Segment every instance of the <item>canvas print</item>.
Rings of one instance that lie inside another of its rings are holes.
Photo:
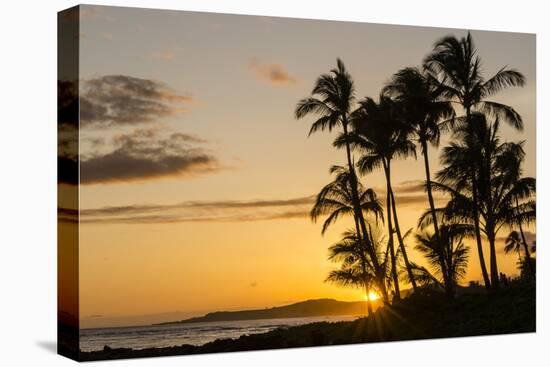
[[[61,354],[80,361],[364,343],[531,332],[535,332],[536,236],[535,98],[535,35],[531,34],[130,8],[83,5],[59,12],[58,144],[58,305],[58,349]]]

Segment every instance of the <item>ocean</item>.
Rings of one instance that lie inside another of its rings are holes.
[[[142,326],[107,328],[84,329],[80,330],[80,350],[85,351],[102,350],[106,345],[112,348],[124,348],[141,349],[155,347],[167,347],[185,344],[202,345],[217,339],[237,338],[241,335],[263,333],[282,327],[286,327],[318,322],[327,322],[350,321],[356,319],[356,316],[326,316],[322,317],[292,318],[213,322]]]

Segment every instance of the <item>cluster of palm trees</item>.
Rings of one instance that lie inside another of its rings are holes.
[[[436,42],[433,49],[425,58],[421,66],[404,68],[393,75],[376,100],[370,97],[357,101],[353,79],[339,58],[336,68],[318,78],[310,96],[299,101],[294,112],[297,120],[309,115],[316,116],[309,133],[337,130],[334,148],[345,149],[347,165],[333,166],[330,171],[334,178],[317,196],[311,215],[314,221],[324,217],[322,233],[342,217],[351,217],[355,226],[341,235],[342,239],[330,248],[330,259],[341,264],[340,269],[331,272],[326,280],[345,286],[362,287],[368,295],[374,289],[386,303],[401,298],[400,284],[409,283],[413,291],[426,286],[440,287],[449,297],[455,296],[457,284],[465,274],[470,250],[463,240],[471,237],[475,240],[483,282],[487,289],[499,288],[499,275],[496,244],[497,236],[503,229],[511,230],[509,251],[523,251],[530,265],[530,253],[523,228],[535,220],[535,178],[522,176],[522,165],[525,155],[522,142],[500,141],[500,125],[505,123],[520,131],[523,127],[523,120],[513,107],[488,100],[491,96],[508,87],[523,86],[526,80],[520,72],[504,67],[488,80],[481,73],[481,60],[476,51],[472,37],[469,32],[465,37],[448,36]],[[427,210],[420,216],[415,236],[402,231],[392,183],[392,163],[398,159],[415,158],[419,149],[424,163]],[[386,183],[386,200],[380,201],[373,189],[364,187],[359,178],[379,169],[383,171]],[[452,142],[440,151],[441,169],[432,179],[429,161],[429,146],[438,147],[441,136],[446,133],[451,134]],[[431,270],[410,261],[405,241],[412,236],[416,243],[415,249],[424,255]],[[436,207],[434,191],[449,199],[443,207]],[[486,266],[483,244],[485,240],[489,247],[489,271]],[[530,269],[531,279],[535,278],[534,269]]]

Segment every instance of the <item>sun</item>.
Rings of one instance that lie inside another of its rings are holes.
[[[370,291],[368,294],[364,295],[365,302],[366,301],[375,301],[379,299],[380,297],[378,293],[374,291]]]

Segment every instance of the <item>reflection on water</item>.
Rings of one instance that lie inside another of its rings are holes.
[[[286,327],[317,322],[332,322],[353,320],[357,316],[326,316],[321,317],[275,319],[261,320],[250,320],[215,322],[180,324],[147,326],[91,329],[84,329],[80,331],[80,350],[85,351],[101,350],[106,345],[112,348],[125,348],[140,349],[154,347],[165,347],[185,344],[200,345],[219,339],[228,338],[237,338],[242,335],[262,333],[270,331],[280,327]]]

